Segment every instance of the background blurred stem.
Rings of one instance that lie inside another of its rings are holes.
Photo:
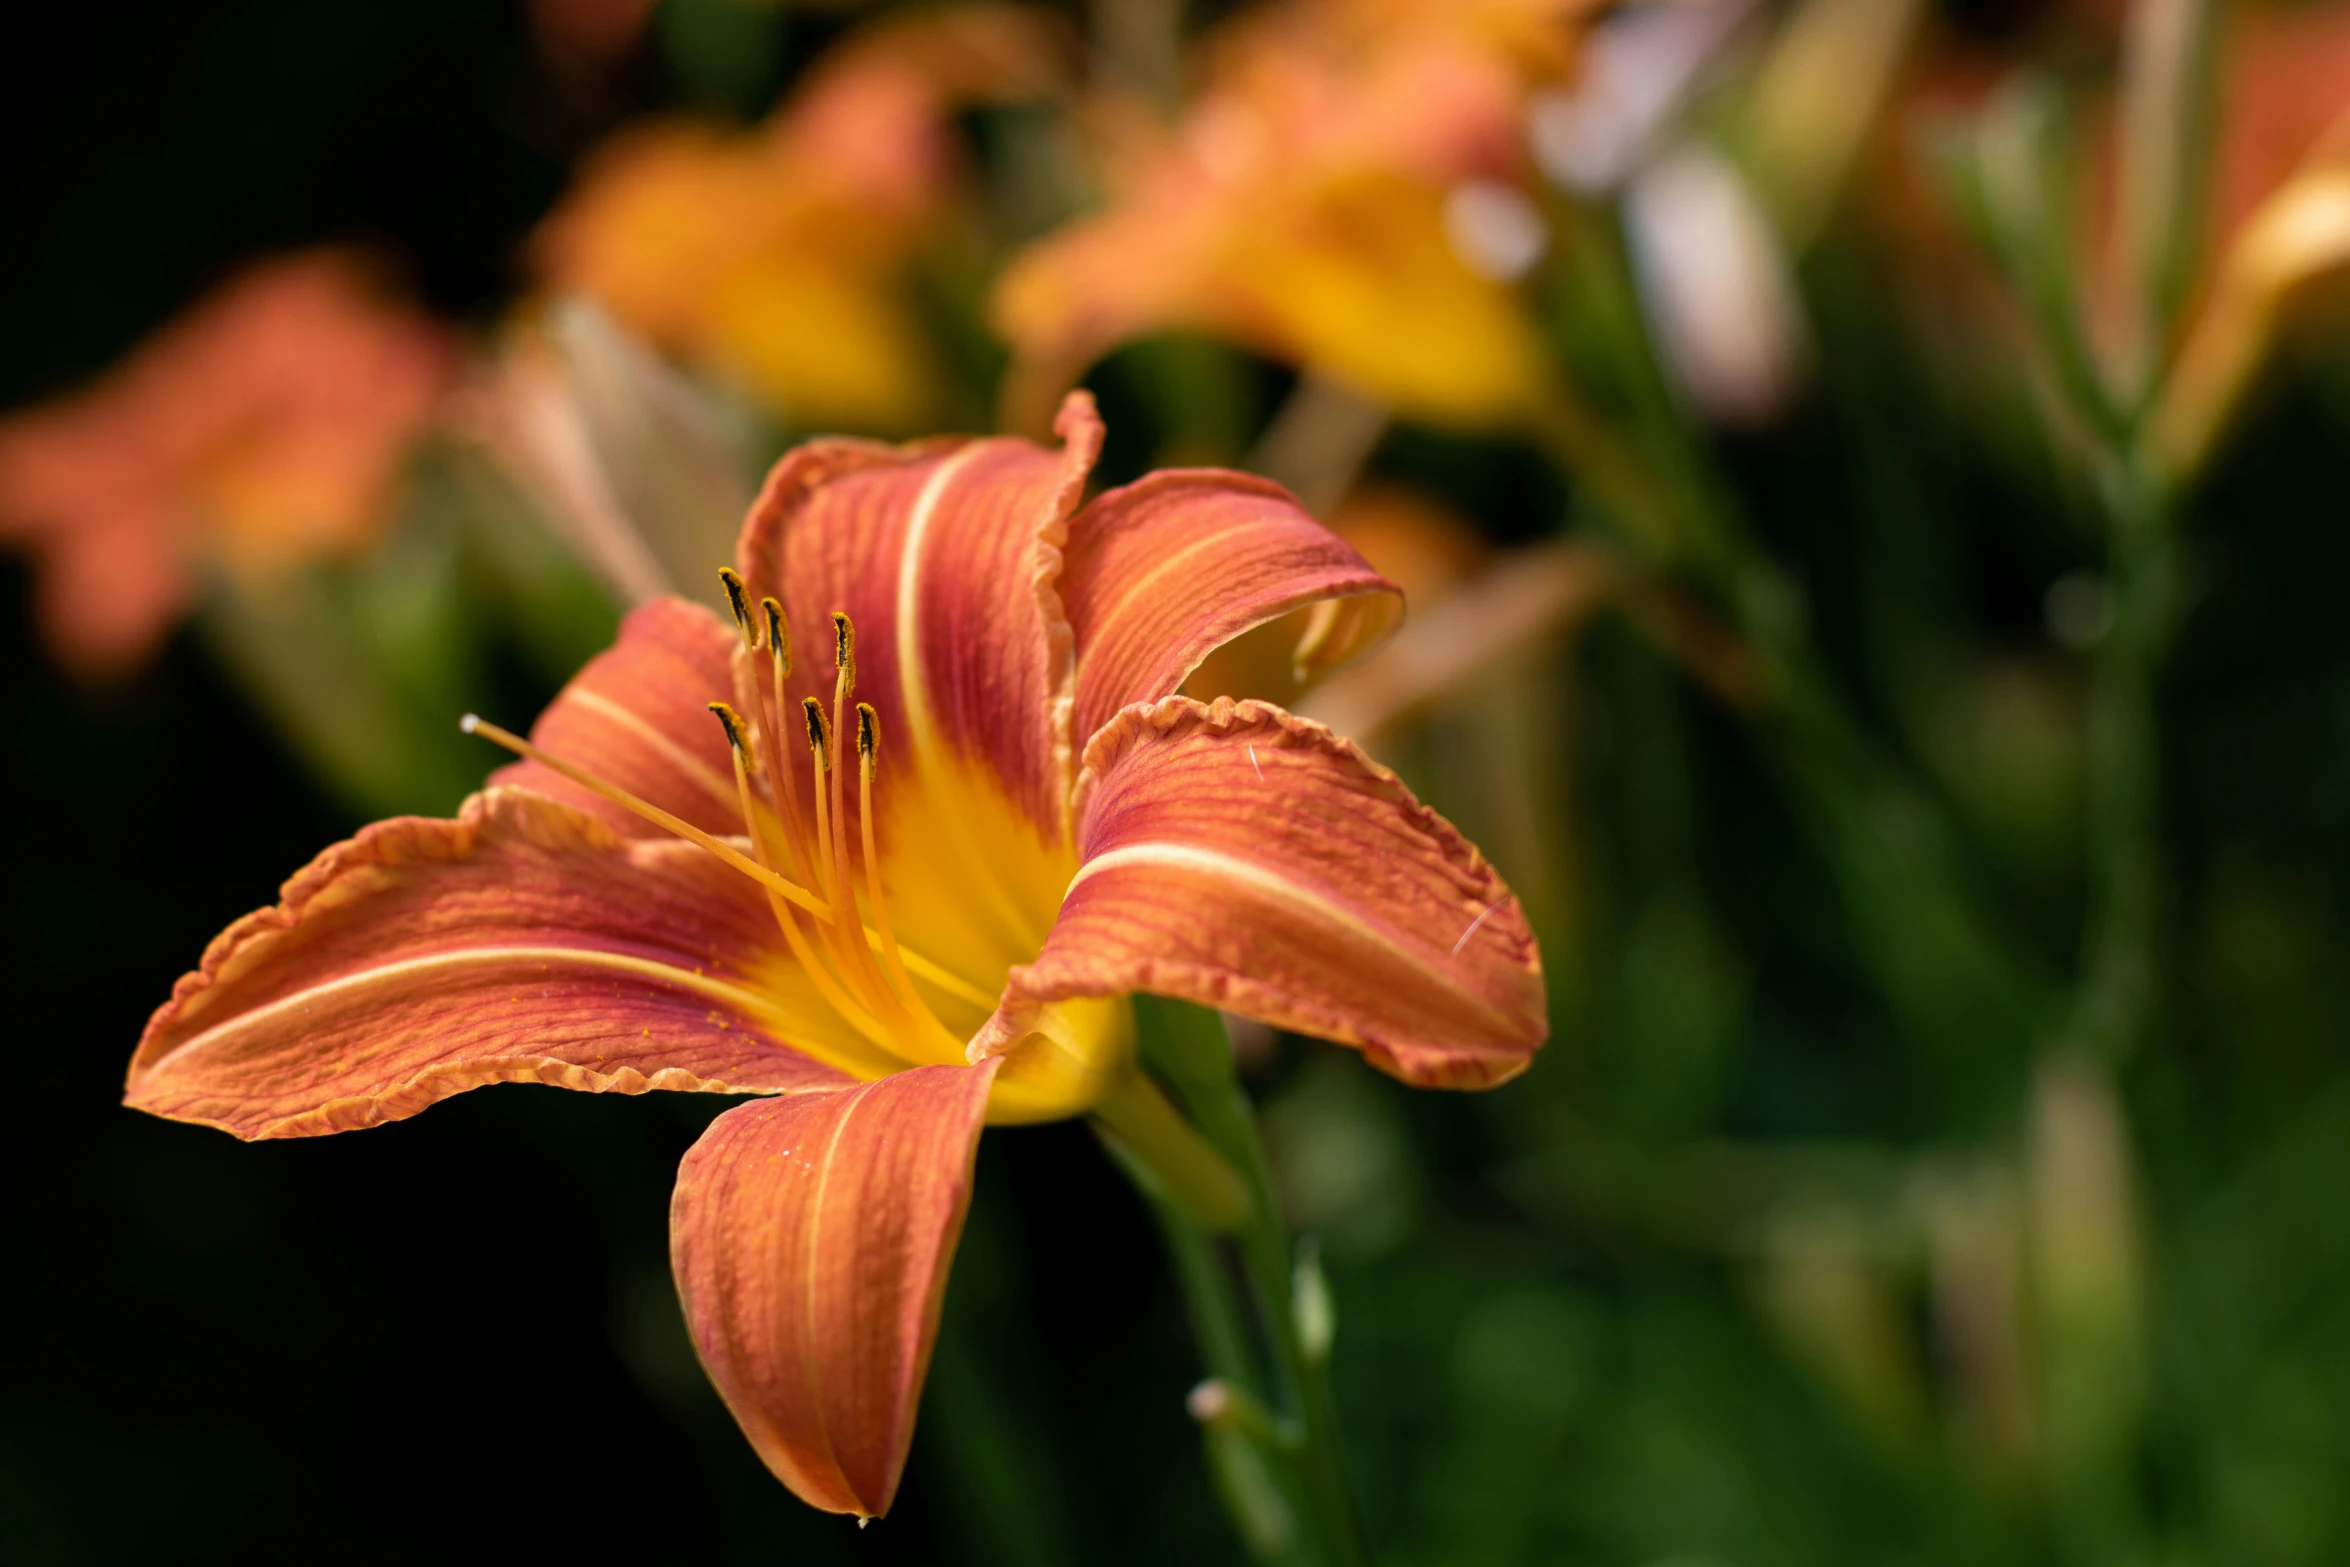
[[[1753,717],[1770,765],[1829,856],[1867,960],[1888,1000],[1928,1036],[1979,1048],[1978,1026],[1996,1028],[2019,1058],[2043,1030],[2054,998],[1968,882],[1964,842],[1941,802],[1878,746],[1855,718],[1812,648],[1799,591],[1755,543],[1738,506],[1640,332],[1621,332],[1597,344],[1609,376],[1627,389],[1631,428],[1621,428],[1570,397],[1557,400],[1536,429],[1543,449],[1588,492],[1603,523],[1652,569],[1691,576],[1717,599],[1749,646],[1758,671]],[[1638,320],[1639,305],[1619,229],[1609,224],[1578,252],[1585,287],[1612,295],[1601,318]]]
[[[2124,232],[2137,290],[2138,355],[2146,385],[2129,426],[2107,442],[2093,466],[2107,526],[2113,618],[2095,653],[2088,756],[2088,829],[2093,881],[2083,980],[2073,1042],[2115,1066],[2134,1051],[2151,1013],[2158,825],[2155,683],[2175,619],[2174,499],[2160,457],[2150,450],[2148,409],[2160,406],[2170,330],[2191,276],[2203,226],[2205,148],[2215,97],[2214,20],[2209,0],[2141,0],[2132,8],[2125,61],[2120,175]]]
[[[2134,263],[2134,338],[2128,349],[2134,375],[2154,376],[2167,358],[2172,327],[2190,286],[2201,247],[2204,186],[2215,94],[2214,6],[2210,0],[2142,0],[2131,11],[2125,46],[2122,82],[2120,228]]]
[[[1370,456],[1389,428],[1392,413],[1386,406],[1308,369],[1301,376],[1244,462],[1246,468],[1287,486],[1314,515],[1327,519],[1354,486]]]
[[[1257,1305],[1258,1326],[1271,1363],[1271,1376],[1258,1378],[1246,1354],[1234,1352],[1241,1332],[1230,1280],[1210,1240],[1170,1207],[1153,1200],[1211,1371],[1247,1394],[1266,1387],[1275,1416],[1298,1434],[1294,1450],[1274,1453],[1251,1443],[1264,1466],[1292,1480],[1299,1505],[1298,1553],[1292,1558],[1326,1567],[1355,1567],[1366,1560],[1338,1449],[1336,1414],[1323,1357],[1308,1353],[1300,1332],[1295,1291],[1295,1259],[1276,1201],[1252,1109],[1233,1072],[1229,1043],[1220,1017],[1203,1009],[1148,996],[1136,998],[1137,1027],[1143,1062],[1161,1075],[1206,1140],[1239,1172],[1250,1196],[1250,1210],[1234,1237]],[[1256,1545],[1259,1523],[1237,1511],[1235,1520]],[[1229,1506],[1234,1487],[1219,1475]],[[1223,1430],[1211,1427],[1211,1443]]]
[[[2174,618],[2175,574],[2171,499],[2152,463],[2135,454],[2111,462],[2103,489],[2108,516],[2114,611],[2111,626],[2097,648],[2091,696],[2087,796],[2093,885],[2075,1043],[2116,1065],[2134,1050],[2150,1016],[2156,915],[2157,805],[2156,679]]]

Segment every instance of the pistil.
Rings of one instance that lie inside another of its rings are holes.
[[[799,885],[751,859],[713,835],[494,724],[468,712],[460,720],[460,731],[486,739],[525,759],[534,761],[680,838],[694,843],[776,894],[827,922],[833,918],[832,906]]]

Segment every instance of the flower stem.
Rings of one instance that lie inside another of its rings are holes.
[[[1181,1116],[1147,1075],[1137,1068],[1091,1111],[1098,1127],[1118,1144],[1130,1175],[1155,1187],[1152,1195],[1168,1203],[1193,1224],[1212,1231],[1229,1232],[1242,1225],[1252,1198],[1249,1188],[1218,1148],[1212,1146]]]
[[[1138,997],[1135,1004],[1143,1062],[1160,1073],[1207,1143],[1238,1173],[1249,1202],[1233,1236],[1256,1309],[1256,1337],[1266,1352],[1269,1374],[1261,1376],[1249,1352],[1233,1278],[1209,1237],[1146,1185],[1212,1374],[1253,1400],[1263,1393],[1281,1440],[1270,1440],[1256,1429],[1265,1422],[1209,1422],[1210,1454],[1219,1456],[1219,1484],[1243,1534],[1265,1560],[1325,1567],[1359,1567],[1367,1560],[1341,1463],[1335,1409],[1320,1345],[1311,1354],[1298,1326],[1295,1259],[1280,1217],[1252,1110],[1236,1078],[1222,1022],[1213,1012],[1156,998]],[[1294,1529],[1270,1531],[1253,1503],[1235,1497],[1247,1488],[1226,1471],[1241,1442],[1249,1459],[1274,1478],[1294,1510]]]
[[[2154,464],[2135,451],[2114,458],[2104,482],[2114,609],[2111,624],[2097,647],[2091,699],[2087,781],[2093,886],[2074,1043],[2116,1066],[2134,1050],[2152,1008],[2157,846],[2157,743],[2154,688],[2174,620],[2174,557],[2170,495]]]

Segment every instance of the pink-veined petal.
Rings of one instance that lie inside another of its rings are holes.
[[[534,743],[708,832],[725,835],[744,831],[728,747],[706,704],[733,698],[732,654],[738,637],[705,607],[675,597],[648,601],[626,617],[614,645],[588,662],[538,718],[529,735]],[[522,788],[584,809],[625,837],[665,838],[662,829],[537,763],[522,761],[497,770],[491,783]]]
[[[1166,470],[1097,497],[1070,522],[1061,592],[1076,643],[1074,735],[1086,739],[1123,706],[1172,695],[1206,654],[1242,632],[1308,604],[1322,605],[1298,654],[1310,669],[1341,663],[1388,633],[1402,616],[1401,595],[1348,545],[1315,520],[1281,486],[1251,476],[1214,470]]]
[[[503,788],[472,797],[456,820],[401,818],[376,824],[327,851],[284,886],[283,899],[226,929],[151,1020],[130,1066],[125,1101],[137,1109],[257,1138],[327,1134],[402,1119],[449,1095],[488,1083],[530,1081],[591,1091],[792,1092],[841,1086],[855,1079],[790,1042],[859,1064],[866,1050],[827,1010],[783,954],[763,894],[701,849],[675,841],[623,842],[591,816],[524,791]]]
[[[671,1210],[672,1262],[687,1324],[705,1368],[762,1460],[804,1501],[829,1511],[875,1517],[889,1509],[903,1468],[950,1265],[969,1199],[974,1157],[996,1063],[923,1067],[843,1091],[768,1100],[732,1109],[712,1123],[681,1164]]]
[[[1263,703],[1174,699],[1122,710],[1088,744],[1077,805],[1080,866],[1053,932],[1035,962],[1014,969],[991,1039],[1016,1033],[1023,1005],[1139,989],[1217,1007],[1358,1047],[1383,1070],[1417,1086],[1484,1087],[1523,1071],[1548,1033],[1545,990],[1536,943],[1517,901],[1475,848],[1359,749],[1320,726]]]
[[[785,456],[748,517],[738,550],[739,566],[755,595],[776,594],[790,615],[796,644],[793,696],[832,696],[831,613],[845,610],[856,627],[859,695],[877,707],[886,744],[929,775],[976,769],[988,775],[1049,842],[1062,838],[1072,753],[1066,710],[1073,641],[1056,588],[1067,527],[1100,444],[1101,427],[1088,396],[1073,393],[1055,426],[1066,444],[1056,451],[1009,437],[881,449],[867,443],[817,442]]]

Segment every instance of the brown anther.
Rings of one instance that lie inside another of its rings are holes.
[[[857,743],[861,764],[868,772],[873,767],[878,741],[878,723],[876,710],[871,704],[860,702],[856,709],[858,722]]]
[[[829,770],[830,764],[826,728],[821,704],[811,696],[802,701],[810,743],[818,762]]]
[[[853,689],[855,669],[855,633],[849,617],[845,612],[835,611],[832,615],[835,634],[835,666],[849,685]]]
[[[760,606],[764,616],[768,648],[780,667],[779,672],[787,678],[791,672],[791,656],[788,623],[782,606],[776,598],[770,596],[761,598]]]
[[[739,714],[726,702],[711,702],[707,709],[718,718],[731,749],[748,757],[748,751],[744,726]]]
[[[739,574],[731,567],[720,567],[719,575],[727,596],[732,614],[746,649],[755,651],[760,645],[758,626],[751,616],[745,584]]]

